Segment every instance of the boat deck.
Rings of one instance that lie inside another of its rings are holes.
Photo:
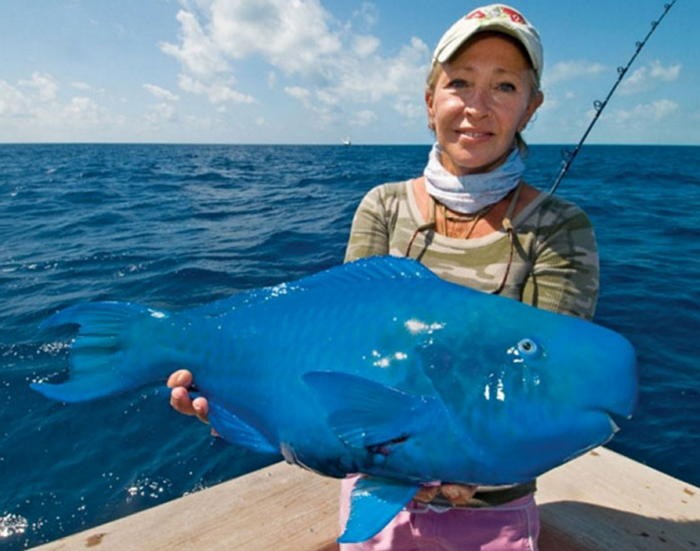
[[[337,480],[319,476],[294,466],[279,463],[241,477],[147,510],[35,548],[35,551],[84,551],[87,547],[99,551],[182,551],[196,549],[202,551],[237,550],[332,551],[338,549],[334,539],[338,536],[337,513],[339,484]],[[538,494],[542,523],[540,551],[672,551],[700,551],[700,489],[635,462],[605,448],[599,448],[540,477]]]

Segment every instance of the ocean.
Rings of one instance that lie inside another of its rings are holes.
[[[211,439],[205,426],[170,410],[167,390],[157,387],[88,403],[68,405],[48,401],[28,388],[29,382],[47,379],[66,370],[66,339],[48,339],[37,331],[39,323],[56,309],[87,300],[127,300],[175,310],[195,306],[247,289],[294,279],[341,262],[353,212],[362,195],[375,185],[421,174],[430,146],[36,145],[0,145],[0,550],[24,549],[165,502],[260,467],[270,460]],[[596,321],[626,335],[635,345],[640,360],[641,396],[634,419],[625,422],[610,447],[643,463],[700,486],[700,383],[696,346],[700,329],[700,147],[585,146],[556,193],[583,206],[595,225],[601,254],[602,286]],[[560,167],[562,146],[531,146],[527,175],[528,182],[548,190]]]

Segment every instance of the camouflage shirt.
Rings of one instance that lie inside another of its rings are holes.
[[[598,295],[599,269],[596,242],[590,221],[579,207],[558,197],[541,193],[512,220],[515,231],[511,266],[508,270],[511,241],[506,231],[498,231],[482,237],[467,239],[452,238],[437,233],[432,229],[417,231],[425,222],[418,208],[410,181],[385,184],[374,188],[364,197],[356,211],[346,252],[346,261],[369,256],[388,254],[405,257],[411,240],[410,256],[418,259],[443,279],[462,285],[493,293],[508,274],[501,294],[544,309],[591,319],[594,313]]]

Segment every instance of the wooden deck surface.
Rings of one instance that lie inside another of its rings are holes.
[[[95,551],[190,551],[259,550],[282,551],[336,551],[338,481],[313,474],[296,467],[280,463],[242,477],[150,509],[35,548],[35,551],[73,551],[91,549]],[[599,448],[539,478],[538,498],[542,521],[541,551],[700,551],[700,489],[637,463],[604,448]]]

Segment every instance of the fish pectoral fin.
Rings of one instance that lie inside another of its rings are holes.
[[[244,421],[234,413],[224,408],[215,402],[209,401],[209,418],[212,426],[217,433],[225,440],[231,443],[236,444],[258,453],[267,454],[280,454],[280,450],[264,435],[261,432]]]
[[[313,389],[316,396],[328,414],[328,422],[334,432],[344,443],[353,447],[375,448],[384,444],[397,444],[406,440],[419,431],[433,418],[434,400],[429,397],[409,394],[400,390],[352,374],[333,372],[315,371],[303,374],[304,381]]]
[[[383,529],[404,507],[412,499],[419,488],[417,484],[388,479],[368,477],[363,477],[358,480],[351,494],[350,513],[343,533],[338,539],[338,543],[355,543],[367,540]]]

